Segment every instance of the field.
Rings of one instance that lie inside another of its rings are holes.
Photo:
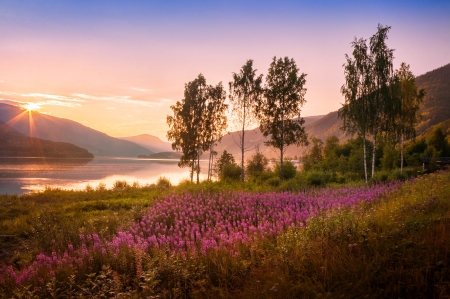
[[[393,182],[365,185],[312,188],[298,192],[250,191],[245,188],[205,185],[201,188],[183,186],[173,187],[162,179],[156,185],[141,187],[118,183],[113,190],[87,188],[83,191],[48,190],[30,195],[0,197],[0,241],[1,247],[0,298],[375,298],[450,298],[450,172],[441,172],[427,175],[404,182]]]

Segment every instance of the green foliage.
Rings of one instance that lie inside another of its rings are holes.
[[[262,82],[262,75],[256,76],[256,70],[253,69],[253,60],[247,60],[246,64],[241,69],[239,73],[233,73],[233,81],[229,83],[230,94],[229,99],[233,106],[233,113],[234,119],[239,129],[242,129],[239,134],[239,138],[237,144],[241,150],[241,165],[242,171],[241,178],[244,182],[244,168],[245,138],[245,131],[249,126],[253,124],[256,114],[257,103],[261,101],[261,97],[263,93]]]
[[[311,171],[306,174],[306,181],[308,185],[313,186],[324,186],[329,180],[329,174],[324,172],[316,171]]]
[[[283,168],[282,166],[283,171],[281,179],[284,180],[294,178],[297,172],[296,166],[291,162],[289,161],[284,161],[283,164]],[[278,163],[275,165],[274,172],[278,177],[280,177],[280,163]]]
[[[434,129],[428,137],[427,140],[427,146],[429,147],[433,147],[436,152],[437,156],[450,156],[450,146],[442,129],[440,126],[438,126],[434,128]]]
[[[183,152],[179,164],[180,167],[191,167],[191,180],[192,182],[194,173],[197,173],[197,183],[199,183],[199,175],[200,171],[199,160],[202,153],[207,150],[211,150],[212,145],[223,136],[223,131],[226,127],[226,117],[224,113],[228,106],[224,103],[226,96],[221,82],[215,87],[206,85],[206,80],[202,74],[199,74],[197,78],[185,85],[184,99],[171,106],[175,116],[168,116],[167,121],[169,128],[167,135],[168,140],[172,142],[172,149]]]
[[[392,145],[386,143],[383,149],[383,155],[381,159],[381,165],[383,170],[390,171],[397,167],[397,166],[399,159],[399,154]]]
[[[247,160],[246,165],[246,171],[248,176],[251,177],[257,177],[261,175],[264,171],[266,171],[268,164],[268,160],[263,154],[258,151],[249,159]]]
[[[225,149],[224,151],[217,161],[215,163],[214,168],[214,172],[216,175],[216,176],[220,177],[223,167],[228,164],[236,164],[234,156],[230,153],[228,153]]]
[[[300,145],[308,145],[307,136],[303,127],[304,121],[300,115],[302,106],[307,102],[304,97],[306,92],[304,86],[306,82],[306,74],[300,74],[296,64],[294,60],[287,57],[277,59],[274,57],[267,74],[264,95],[259,101],[257,107],[257,117],[260,123],[260,129],[265,137],[270,136],[270,140],[265,142],[266,145],[274,147],[280,151],[280,159],[281,163],[280,174],[280,180],[283,180],[283,154],[286,146],[293,144]]]
[[[223,180],[239,180],[241,177],[241,167],[234,163],[233,164],[229,163],[225,164],[224,164],[221,171],[220,179]]]

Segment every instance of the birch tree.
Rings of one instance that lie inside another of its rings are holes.
[[[256,76],[256,70],[253,69],[253,60],[248,60],[245,65],[243,65],[239,73],[233,73],[233,81],[228,83],[230,92],[229,98],[233,108],[233,116],[240,130],[238,131],[239,139],[236,143],[241,151],[241,168],[242,170],[241,177],[242,182],[245,178],[244,173],[244,153],[247,151],[252,149],[252,146],[245,147],[245,130],[254,123],[256,105],[262,95],[262,75]]]
[[[266,145],[271,146],[279,150],[280,164],[280,180],[283,180],[283,156],[287,146],[294,144],[299,146],[308,144],[307,135],[303,126],[304,120],[301,116],[301,107],[306,103],[305,96],[306,90],[304,86],[306,82],[306,74],[300,73],[294,60],[287,57],[277,59],[274,57],[267,74],[264,92],[264,96],[258,100],[257,111],[257,117],[260,123],[260,127],[261,131],[265,137],[270,136],[270,140],[265,142]]]

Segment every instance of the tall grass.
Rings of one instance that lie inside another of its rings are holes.
[[[222,192],[196,190],[171,194],[156,199],[135,218],[126,215],[131,220],[124,225],[118,225],[115,232],[82,232],[76,236],[77,242],[63,243],[52,242],[47,251],[20,264],[10,264],[0,276],[1,297],[31,298],[35,297],[134,298],[151,297],[158,298],[377,298],[444,298],[450,294],[449,240],[450,218],[450,176],[447,172],[425,176],[403,184],[378,185],[359,187],[315,189],[298,193],[256,193],[229,191]],[[47,221],[50,226],[59,223],[56,219]],[[115,200],[111,192],[110,200]]]

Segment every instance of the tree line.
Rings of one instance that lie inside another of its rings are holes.
[[[363,38],[355,39],[351,44],[353,51],[351,56],[345,55],[344,73],[345,83],[340,90],[346,100],[339,111],[339,116],[343,121],[342,130],[349,134],[356,136],[361,140],[363,154],[362,165],[366,182],[368,181],[367,155],[368,149],[367,141],[372,140],[371,176],[374,176],[376,157],[377,141],[381,136],[392,143],[401,143],[401,167],[403,171],[403,144],[405,140],[415,136],[415,127],[420,118],[418,111],[425,94],[424,90],[417,90],[414,76],[406,63],[402,63],[400,69],[393,70],[394,50],[387,46],[388,33],[391,27],[378,25],[378,30],[368,41]],[[245,129],[257,122],[262,133],[268,139],[264,144],[278,150],[279,162],[279,179],[283,180],[284,154],[289,145],[308,145],[308,140],[300,110],[306,102],[306,74],[300,72],[293,58],[278,58],[274,57],[263,82],[263,74],[258,75],[253,67],[253,60],[248,60],[237,73],[232,73],[232,80],[229,84],[229,100],[232,107],[233,121],[239,126],[237,145],[241,151],[240,180],[245,181],[245,152],[253,148],[245,147]],[[180,167],[190,167],[190,179],[196,174],[199,183],[200,163],[200,155],[209,150],[208,180],[212,175],[214,166],[213,161],[215,155],[214,146],[224,135],[228,122],[225,114],[228,108],[226,102],[226,93],[221,82],[215,86],[207,85],[205,77],[201,74],[196,78],[185,85],[184,98],[171,107],[174,115],[166,117],[169,128],[167,135],[173,149],[182,153],[179,164]],[[313,149],[318,147],[319,140],[313,138]],[[306,158],[306,164],[315,162]],[[313,159],[314,155],[309,154],[309,159]],[[326,140],[335,143],[340,141]]]

